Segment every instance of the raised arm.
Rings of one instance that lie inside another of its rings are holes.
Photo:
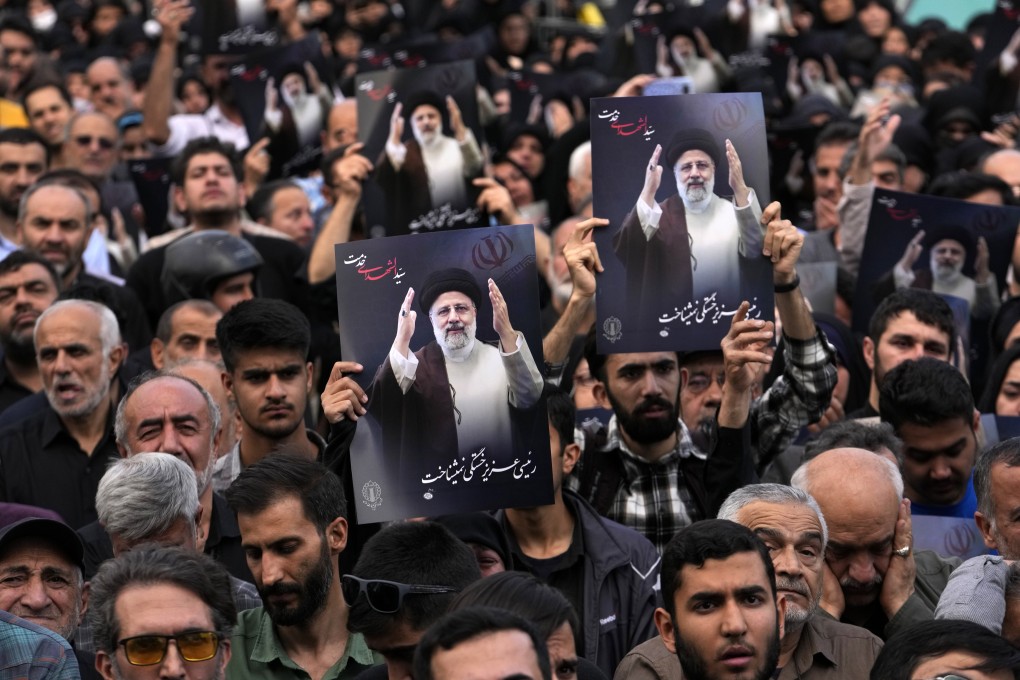
[[[162,32],[149,79],[144,90],[143,105],[143,130],[146,137],[150,142],[158,146],[164,145],[170,137],[169,119],[172,112],[173,100],[173,75],[180,36],[181,28],[191,17],[194,11],[189,0],[155,0],[152,11],[153,18],[159,23]]]

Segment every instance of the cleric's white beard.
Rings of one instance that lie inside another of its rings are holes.
[[[932,262],[931,270],[932,270],[933,279],[941,283],[949,285],[955,284],[962,276],[963,263],[961,262],[957,265],[942,265]]]
[[[714,186],[714,176],[706,178],[703,185],[688,188],[677,176],[677,182],[678,192],[683,201],[686,211],[693,213],[703,213],[709,206],[713,194]]]
[[[440,137],[440,131],[438,128],[434,130],[425,132],[418,129],[418,127],[412,124],[412,132],[415,139],[421,147],[425,148],[434,145]]]
[[[443,351],[445,356],[456,358],[462,358],[467,356],[473,347],[475,339],[477,327],[477,320],[475,319],[469,324],[464,324],[464,333],[457,334],[447,338],[447,330],[441,330],[437,325],[433,324],[434,335],[437,342]]]

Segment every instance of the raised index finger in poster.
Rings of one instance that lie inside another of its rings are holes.
[[[483,138],[478,119],[475,95],[475,71],[473,62],[458,62],[411,70],[379,71],[357,75],[356,83],[360,140],[365,144],[363,153],[376,164],[374,181],[366,183],[363,201],[371,237],[390,236],[478,226],[487,218],[475,205],[477,191],[471,181],[483,174],[483,161],[480,144]]]
[[[749,318],[771,319],[773,307],[771,263],[761,255],[764,235],[760,209],[768,203],[768,160],[761,97],[756,93],[736,93],[592,99],[591,121],[594,213],[610,220],[610,228],[595,234],[605,272],[598,280],[597,311],[597,344],[602,353],[717,349],[742,299],[751,302]]]
[[[540,331],[533,228],[523,225],[366,240],[336,246],[339,323],[344,359],[362,364],[363,373],[351,375],[368,394],[367,413],[359,418],[351,452],[359,523],[367,523],[472,510],[544,505],[552,501],[548,426],[538,366],[543,363]]]

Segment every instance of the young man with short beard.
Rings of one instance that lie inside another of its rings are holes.
[[[369,649],[362,634],[348,632],[348,607],[341,594],[338,557],[347,544],[346,500],[340,479],[319,464],[299,456],[277,453],[244,470],[227,491],[228,504],[237,513],[247,560],[264,606],[241,613],[232,640],[234,652],[227,674],[231,680],[291,676],[302,671],[310,677],[346,680],[368,667],[381,662]]]
[[[42,389],[43,384],[36,360],[33,333],[36,320],[57,298],[59,291],[59,279],[50,262],[41,256],[22,250],[11,254],[0,263],[0,345],[3,349],[3,360],[0,366],[0,412],[13,403]]]
[[[678,656],[685,680],[766,680],[773,676],[779,657],[785,601],[777,599],[774,568],[767,549],[749,529],[725,520],[705,520],[680,531],[669,543],[664,551],[662,576],[664,608],[656,609],[655,621],[667,649]]]

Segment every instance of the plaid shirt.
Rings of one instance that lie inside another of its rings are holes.
[[[785,367],[783,373],[763,395],[752,404],[750,421],[754,424],[759,460],[770,460],[786,449],[802,427],[818,421],[829,406],[837,380],[835,354],[821,330],[816,329],[816,335],[808,340],[793,339],[784,334],[784,351]]]
[[[607,440],[597,451],[588,452],[578,461],[582,465],[587,454],[619,456],[623,465],[624,475],[623,483],[605,516],[640,533],[650,540],[660,552],[677,531],[702,518],[700,510],[695,503],[680,466],[682,460],[693,457],[704,460],[705,455],[697,450],[684,423],[678,420],[678,446],[655,462],[648,462],[630,451],[620,435],[615,414],[610,420],[606,434]],[[579,490],[580,478],[573,474],[564,481],[574,492]]]
[[[76,658],[69,644],[57,634],[28,622],[5,611],[0,610],[0,679],[20,680],[30,678],[46,678],[56,680],[80,680],[80,674]]]

